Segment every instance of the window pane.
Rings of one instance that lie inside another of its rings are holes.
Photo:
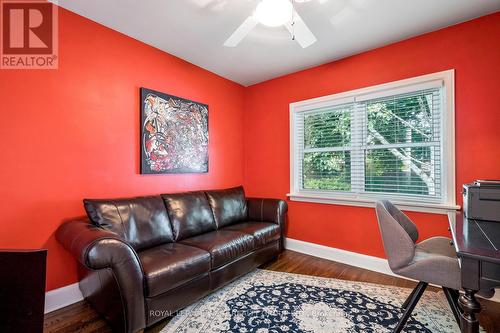
[[[407,143],[430,142],[438,140],[439,122],[439,117],[435,115],[439,113],[440,97],[437,90],[402,95],[370,101],[366,102],[367,118],[368,122],[367,135],[367,145],[373,145],[403,143]]]
[[[338,147],[350,146],[350,137],[351,133],[350,122],[350,107],[346,106],[336,110],[333,112],[322,112],[322,113],[306,115],[304,119],[304,146],[306,149],[313,148]]]
[[[441,175],[437,166],[440,159],[439,147],[415,147],[413,148],[383,149],[378,149],[368,150],[366,154],[365,181],[365,191],[370,192],[381,192],[433,196],[439,196],[440,192],[439,184]]]
[[[303,167],[303,189],[310,189],[333,190],[340,191],[350,191],[351,187],[351,176],[350,153],[349,151],[341,151],[339,152],[307,153],[304,154]]]

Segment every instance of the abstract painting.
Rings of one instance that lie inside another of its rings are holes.
[[[141,174],[189,173],[203,173],[208,172],[208,105],[203,104],[144,88],[141,88]]]

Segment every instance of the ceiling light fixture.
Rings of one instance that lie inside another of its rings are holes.
[[[294,40],[298,42],[303,49],[315,43],[317,39],[297,12],[294,7],[294,2],[300,1],[307,2],[307,0],[261,0],[258,4],[253,14],[247,17],[243,22],[231,35],[223,44],[227,47],[234,47],[238,45],[259,23],[271,27],[275,27],[284,26],[289,32]],[[328,0],[319,0],[323,2]]]
[[[271,27],[277,27],[282,25],[292,20],[293,4],[288,0],[262,0],[256,7],[255,15],[258,21],[262,24]]]

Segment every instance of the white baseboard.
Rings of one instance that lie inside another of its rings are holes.
[[[329,260],[357,267],[372,271],[402,278],[391,271],[387,260],[380,258],[357,253],[330,247],[289,238],[286,238],[285,243],[285,248],[294,251]],[[488,300],[496,302],[500,302],[500,290],[497,289],[494,297]]]
[[[391,270],[386,259],[366,255],[330,247],[317,244],[294,239],[286,238],[285,243],[285,248],[294,251],[329,260],[353,266],[388,275],[396,276]]]
[[[285,248],[294,251],[325,259],[338,262],[372,271],[393,276],[397,276],[390,269],[386,259],[370,256],[348,251],[307,242],[289,238],[285,239]],[[83,300],[82,294],[77,283],[75,283],[64,287],[46,292],[45,301],[45,313],[51,312]],[[500,291],[497,290],[496,296],[489,300],[500,302]]]
[[[45,309],[44,313],[46,314],[59,309],[78,302],[83,300],[83,296],[79,288],[78,283],[73,284],[46,292],[45,297]]]

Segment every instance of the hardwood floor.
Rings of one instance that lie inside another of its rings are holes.
[[[365,282],[409,288],[413,288],[416,284],[411,281],[394,277],[331,261],[310,256],[287,250],[275,261],[260,268],[279,271],[348,280]],[[98,333],[111,332],[106,323],[87,303],[83,301],[45,315],[45,333]],[[483,308],[479,320],[488,333],[500,333],[500,303],[480,300]],[[168,322],[164,321],[154,327],[147,329],[144,333],[158,333]],[[439,288],[430,288],[425,292],[437,292]]]

